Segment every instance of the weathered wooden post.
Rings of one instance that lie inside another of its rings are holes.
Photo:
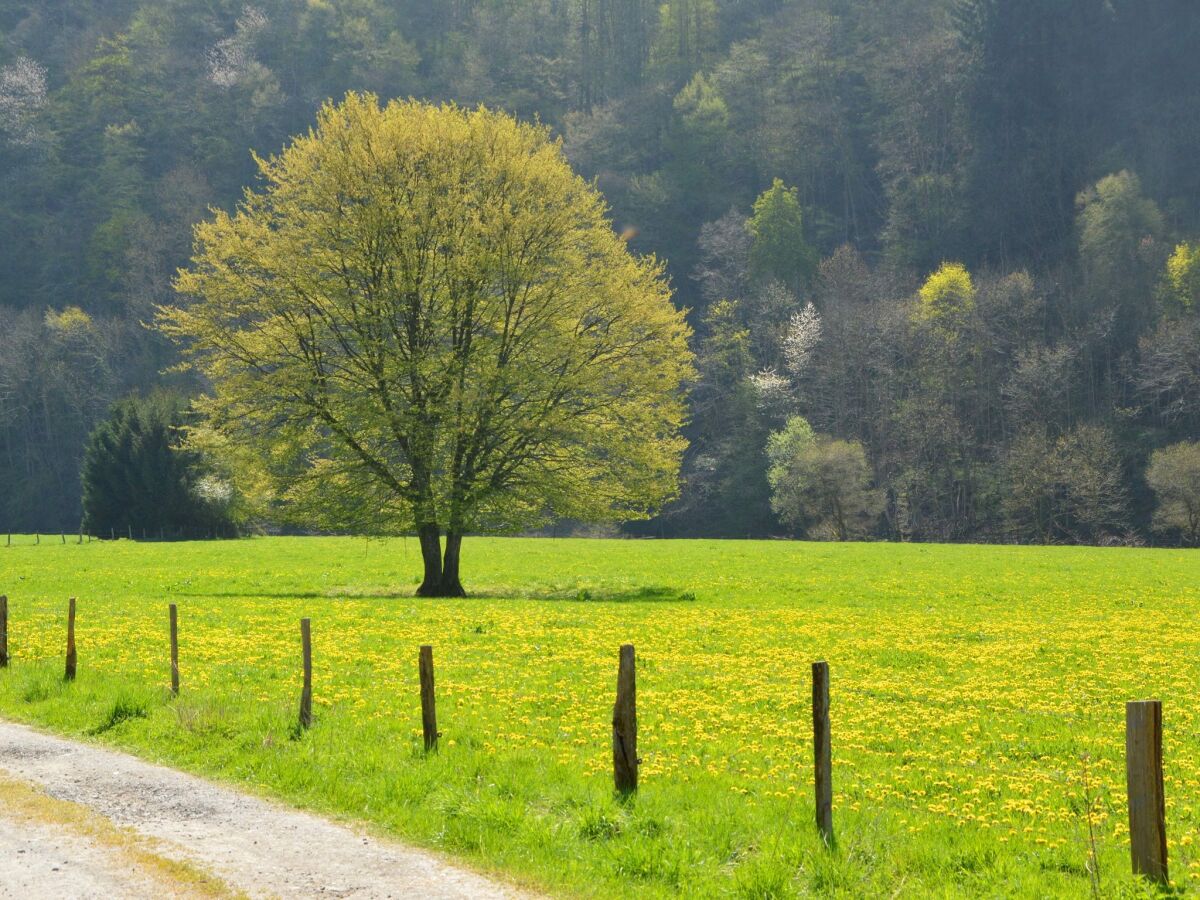
[[[419,650],[419,671],[424,749],[428,751],[436,750],[439,736],[436,718],[436,702],[432,645],[422,645]]]
[[[180,688],[180,679],[178,653],[178,623],[177,606],[174,602],[169,607],[169,632],[171,676],[171,690],[173,695],[178,695]]]
[[[614,705],[612,738],[613,742],[614,778],[615,789],[620,793],[627,794],[637,791],[638,782],[636,691],[635,650],[633,644],[625,644],[620,647],[616,700]]]
[[[8,645],[8,599],[6,595],[0,595],[0,668],[6,668],[9,662]]]
[[[1126,708],[1126,764],[1130,841],[1133,872],[1163,884],[1168,883],[1167,849],[1165,820],[1165,802],[1162,763],[1162,721],[1161,702],[1156,700],[1128,702]]]
[[[300,704],[299,723],[302,730],[310,727],[312,723],[312,663],[310,618],[301,618],[300,623],[302,646],[303,668],[303,684]]]
[[[76,674],[77,660],[75,638],[76,598],[72,597],[69,601],[65,671],[65,680],[74,681]]]
[[[812,702],[814,750],[815,802],[815,818],[819,832],[826,843],[831,843],[833,839],[832,808],[832,776],[830,719],[829,668],[826,661],[812,663]]]

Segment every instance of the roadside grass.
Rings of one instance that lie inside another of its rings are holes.
[[[1154,696],[1163,700],[1171,872],[1178,891],[1200,890],[1200,556],[1187,551],[767,542],[469,539],[465,545],[466,600],[414,599],[419,554],[414,541],[278,537],[219,543],[50,542],[16,539],[0,549],[0,593],[9,594],[11,667],[0,675],[0,715],[96,741],[371,826],[536,888],[567,895],[788,897],[1091,896],[1089,807],[1103,896],[1151,896],[1129,873],[1124,797],[1124,701]],[[824,658],[831,666],[836,846],[825,848],[812,825],[809,662]],[[637,645],[641,790],[626,802],[613,796],[609,726],[619,643]],[[416,649],[434,644],[441,743],[436,755],[421,750]],[[315,726],[296,735],[302,615],[313,620]],[[67,597],[78,596],[78,680],[61,681]],[[167,603],[179,604],[182,692],[169,695]]]

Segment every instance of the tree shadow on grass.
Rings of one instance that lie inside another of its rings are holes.
[[[172,591],[170,596],[209,598],[223,598],[277,600],[316,599],[324,600],[365,599],[425,599],[415,597],[416,586],[404,591],[386,590],[372,591],[368,590],[358,591],[287,591],[269,592],[257,590],[239,591]]]
[[[574,586],[569,588],[549,587],[534,590],[493,588],[474,591],[469,589],[466,598],[450,598],[489,600],[495,599],[567,602],[597,602],[612,603],[635,602],[659,602],[682,603],[695,602],[697,598],[694,593],[660,585],[648,585],[632,588],[581,588]],[[247,600],[355,600],[368,599],[391,600],[437,600],[446,598],[420,598],[415,595],[415,586],[407,590],[382,589],[378,590],[362,589],[315,591],[172,591],[171,596],[183,597],[232,598]]]
[[[667,602],[672,603],[693,602],[697,599],[694,593],[662,585],[646,585],[632,588],[581,588],[574,586],[569,588],[547,587],[540,590],[485,590],[477,592],[468,591],[468,596],[484,599],[524,599],[544,601],[585,603],[592,602],[613,603],[636,602]]]

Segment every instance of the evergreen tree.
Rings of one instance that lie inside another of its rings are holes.
[[[228,529],[230,493],[206,467],[197,452],[181,449],[182,428],[187,418],[185,401],[177,395],[160,392],[145,398],[133,396],[114,404],[108,417],[96,427],[87,439],[82,471],[84,526],[95,534],[167,535],[173,537],[204,536],[213,529]]]

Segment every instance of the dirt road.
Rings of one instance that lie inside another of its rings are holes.
[[[0,895],[25,898],[206,896],[382,898],[524,898],[528,895],[451,864],[433,854],[356,832],[352,828],[109,750],[48,736],[18,724],[0,722],[0,807]]]

